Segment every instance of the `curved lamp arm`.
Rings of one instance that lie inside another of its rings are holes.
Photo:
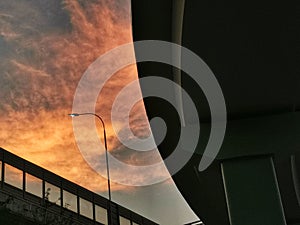
[[[111,192],[110,179],[109,166],[108,155],[107,142],[106,133],[105,124],[102,118],[98,115],[94,113],[90,113],[89,112],[85,113],[74,113],[68,114],[69,116],[74,117],[80,116],[83,115],[92,115],[96,117],[101,121],[103,128],[103,132],[105,148],[106,163],[108,186],[109,201],[111,201]]]

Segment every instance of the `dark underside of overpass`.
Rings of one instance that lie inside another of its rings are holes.
[[[300,8],[298,3],[280,3],[261,1],[260,2],[195,0],[132,0],[133,28],[133,37],[135,41],[144,40],[162,40],[176,43],[193,51],[206,63],[213,72],[223,92],[227,111],[227,126],[223,144],[217,157],[209,168],[201,172],[197,169],[209,137],[212,124],[209,105],[204,93],[187,74],[181,72],[166,64],[154,62],[138,62],[139,77],[160,75],[177,83],[190,95],[196,105],[201,125],[201,136],[195,152],[189,161],[173,178],[182,194],[195,212],[207,225],[285,225],[300,224],[300,113],[299,40]],[[172,106],[159,98],[146,98],[145,105],[149,119],[158,116],[164,118],[168,128],[167,136],[159,146],[160,153],[165,158],[171,154],[180,134],[179,116]],[[141,85],[142,91],[149,87]],[[137,57],[142,53],[136,52]]]

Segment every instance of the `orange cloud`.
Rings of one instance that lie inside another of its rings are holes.
[[[99,192],[106,192],[107,185],[106,180],[89,167],[81,155],[73,135],[72,120],[66,115],[72,111],[72,103],[77,84],[84,72],[93,61],[109,50],[122,44],[132,41],[130,23],[130,7],[128,1],[96,1],[58,0],[49,1],[46,5],[32,1],[20,1],[13,0],[0,2],[0,65],[2,73],[0,77],[0,111],[2,115],[0,122],[2,130],[0,134],[0,146],[26,159],[58,174],[91,190]],[[123,86],[138,78],[135,65],[124,68],[114,75],[106,84],[99,96],[96,106],[96,110],[105,120],[108,133],[108,142],[110,151],[117,157],[128,163],[140,165],[146,163],[159,161],[160,157],[157,152],[139,153],[130,151],[120,144],[111,126],[110,113],[114,99]],[[139,137],[150,135],[149,127],[142,102],[139,102],[131,112],[130,123],[134,134]],[[128,178],[139,180],[148,179],[147,176],[139,176],[132,174],[127,174]],[[113,183],[112,186],[113,190],[128,190],[128,187]],[[160,171],[150,171],[148,176],[160,176],[166,172]],[[84,130],[84,120],[82,117],[82,131],[85,138],[90,135],[89,131]],[[116,170],[111,172],[116,176],[124,176],[121,171]],[[118,125],[121,131],[124,116],[120,114],[120,121]],[[99,125],[98,136],[102,138],[102,129]],[[139,90],[132,90],[132,95],[139,94]],[[126,137],[132,140],[136,137]],[[85,143],[89,145],[87,137]]]

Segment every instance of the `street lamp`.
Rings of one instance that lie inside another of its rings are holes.
[[[68,114],[69,116],[74,117],[80,116],[83,115],[92,115],[96,117],[101,121],[103,128],[104,142],[105,148],[106,164],[107,176],[108,184],[108,188],[109,200],[111,203],[111,195],[110,178],[109,167],[108,154],[107,143],[106,134],[105,125],[103,119],[98,115],[94,113],[71,113],[73,114]]]

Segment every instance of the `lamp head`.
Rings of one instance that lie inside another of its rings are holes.
[[[77,113],[73,113],[71,114],[67,114],[72,117],[80,116],[81,115]]]

